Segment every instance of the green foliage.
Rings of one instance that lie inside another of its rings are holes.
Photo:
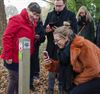
[[[94,0],[94,2],[96,6],[96,20],[100,19],[100,0]]]
[[[83,5],[87,7],[91,14],[94,19],[96,20],[100,19],[100,0],[66,0],[66,5],[67,3],[68,9],[70,9],[72,11],[77,12],[79,8]]]
[[[76,4],[75,0],[67,0],[66,3],[67,8],[72,11],[75,12],[76,12]]]

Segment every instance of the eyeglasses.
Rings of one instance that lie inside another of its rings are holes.
[[[58,39],[54,40],[54,43],[57,44],[59,43],[59,41],[63,40],[61,39],[56,40]]]
[[[64,5],[55,5],[55,7],[62,7]]]

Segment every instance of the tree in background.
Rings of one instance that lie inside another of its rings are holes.
[[[76,4],[76,8],[78,11],[79,7],[81,7],[83,5],[87,7],[95,21],[99,19],[100,19],[100,0],[75,0]]]
[[[5,9],[7,20],[12,16],[16,15],[17,13],[18,15],[18,11],[16,7],[12,5],[10,5],[5,8]]]
[[[0,52],[1,50],[1,40],[3,32],[7,24],[5,11],[4,0],[0,0]]]
[[[74,12],[76,12],[76,4],[75,0],[66,0],[66,5],[68,9]]]
[[[96,20],[98,21],[100,18],[100,0],[94,0],[93,2],[96,6]]]

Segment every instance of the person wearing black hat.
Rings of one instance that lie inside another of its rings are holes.
[[[20,14],[14,16],[10,18],[7,26],[2,37],[2,42],[3,48],[2,53],[2,57],[4,61],[4,66],[8,69],[9,75],[9,79],[7,91],[7,94],[16,94],[14,93],[18,94],[18,77],[19,79],[18,74],[19,74],[18,71],[19,64],[18,55],[18,44],[19,38],[25,37],[29,39],[30,39],[30,54],[31,56],[34,52],[34,48],[35,32],[35,28],[37,23],[37,19],[40,17],[41,9],[39,5],[35,2],[33,2],[29,4],[28,7],[23,9]]]

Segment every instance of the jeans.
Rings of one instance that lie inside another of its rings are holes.
[[[63,89],[67,90],[71,88],[72,80],[73,74],[70,66],[67,67],[65,66],[62,67],[61,66],[58,73],[54,72],[49,72],[48,77],[49,77],[48,80],[48,88],[53,90],[54,88],[55,80],[57,77],[58,81],[58,89],[61,90],[59,89]]]
[[[100,94],[100,78],[96,78],[90,81],[85,83],[78,86],[75,86],[70,92],[70,94]]]
[[[18,72],[12,70],[8,70],[9,74],[9,81],[7,90],[7,94],[18,94]]]
[[[57,73],[55,72],[49,72],[48,77],[48,88],[52,90],[54,90],[55,78],[56,80]]]

